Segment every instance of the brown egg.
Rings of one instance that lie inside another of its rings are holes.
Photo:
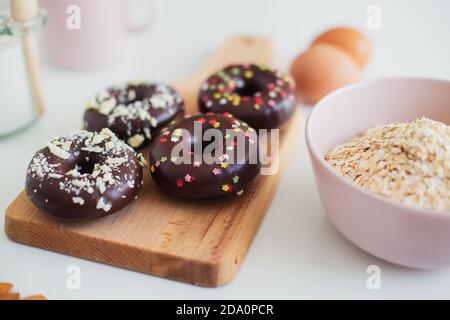
[[[350,28],[336,28],[325,32],[320,35],[313,41],[313,45],[316,44],[323,43],[337,46],[347,52],[357,62],[360,67],[363,67],[368,61],[370,57],[371,53],[371,46],[369,41],[366,36],[357,30]]]
[[[325,44],[318,44],[311,47],[306,51],[300,54],[294,61],[291,67],[290,72],[296,82],[296,86],[297,90],[306,102],[314,103],[330,92],[342,86],[353,82],[359,79],[360,73],[360,69],[354,60],[346,53],[337,47]]]

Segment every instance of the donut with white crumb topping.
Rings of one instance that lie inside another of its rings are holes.
[[[80,130],[66,136],[54,138],[35,154],[28,167],[26,178],[26,192],[28,197],[36,206],[55,217],[68,220],[84,220],[96,218],[111,214],[121,209],[134,200],[143,183],[143,167],[145,160],[128,145],[116,137],[109,129],[105,128],[99,132],[91,132]]]
[[[134,148],[138,148],[146,145],[157,131],[178,117],[184,114],[184,103],[182,97],[176,90],[169,86],[164,84],[141,82],[136,81],[127,83],[123,86],[117,86],[109,88],[99,93],[90,101],[86,105],[87,109],[84,115],[84,128],[89,131],[99,131],[103,128],[107,127],[112,131],[121,139],[125,141]]]

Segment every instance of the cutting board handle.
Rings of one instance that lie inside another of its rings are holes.
[[[174,87],[179,90],[185,100],[187,113],[193,113],[198,112],[198,106],[197,101],[198,93],[201,83],[212,73],[227,65],[235,63],[254,63],[266,65],[273,65],[274,59],[274,49],[272,43],[269,39],[250,36],[232,36],[218,49],[209,57],[204,65],[200,67],[198,72],[187,78],[175,82]]]

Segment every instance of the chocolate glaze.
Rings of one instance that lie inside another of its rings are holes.
[[[141,82],[139,83],[129,83],[122,87],[112,87],[102,92],[98,93],[94,99],[87,104],[87,109],[84,115],[84,126],[86,130],[93,131],[98,131],[106,127],[115,133],[120,138],[136,148],[146,145],[151,140],[151,136],[157,134],[158,130],[168,124],[168,123],[184,114],[184,103],[180,94],[169,86],[162,84],[157,84]],[[133,139],[136,134],[137,138]]]
[[[199,104],[201,112],[210,112],[219,113],[228,112],[232,114],[236,117],[246,122],[255,129],[268,129],[277,128],[289,118],[293,113],[295,106],[294,83],[290,77],[270,68],[253,64],[244,65],[240,64],[238,65],[231,65],[217,72],[206,79],[201,88],[199,95]]]
[[[141,163],[133,149],[115,136],[110,130],[105,129],[98,133],[94,133],[81,130],[67,136],[54,139],[34,155],[29,165],[26,178],[26,192],[31,201],[38,207],[53,216],[58,218],[70,220],[83,220],[95,218],[111,214],[123,208],[135,198],[142,185],[143,172]]]
[[[243,187],[256,177],[260,171],[260,165],[257,153],[257,143],[256,132],[246,124],[226,113],[223,115],[209,113],[188,116],[166,128],[161,130],[160,134],[152,142],[150,146],[150,170],[153,178],[160,187],[169,194],[180,197],[194,199],[205,199],[216,198],[234,194],[242,194]],[[214,162],[209,164],[204,161],[196,162],[195,156],[209,153],[203,150],[212,142],[203,140],[201,136],[194,134],[194,127],[195,123],[199,124],[204,135],[206,129],[213,128],[218,129],[224,138],[213,143],[217,146],[217,153],[210,152],[214,157]],[[184,153],[180,153],[176,159],[171,158],[174,146],[182,142],[187,144],[189,163],[177,163]],[[245,154],[240,154],[236,152],[232,153],[236,146],[236,141],[245,147]],[[189,137],[180,136],[180,131],[184,129],[191,133]],[[227,135],[231,131],[235,136]]]

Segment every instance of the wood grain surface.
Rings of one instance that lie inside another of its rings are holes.
[[[11,240],[25,244],[120,267],[207,287],[215,287],[223,285],[233,279],[262,220],[274,194],[281,176],[288,162],[300,128],[300,112],[296,111],[291,120],[280,129],[279,169],[277,175],[259,176],[245,189],[243,196],[233,196],[217,200],[193,201],[170,197],[160,190],[152,180],[149,173],[145,173],[145,182],[138,199],[119,212],[105,218],[79,223],[61,222],[48,216],[34,206],[23,191],[6,209],[5,231]],[[181,91],[187,103],[187,109],[191,112],[197,111],[197,94],[201,81],[210,73],[232,62],[253,62],[271,65],[273,61],[273,49],[269,40],[246,37],[233,37],[226,42],[206,63],[196,75],[173,83]]]

